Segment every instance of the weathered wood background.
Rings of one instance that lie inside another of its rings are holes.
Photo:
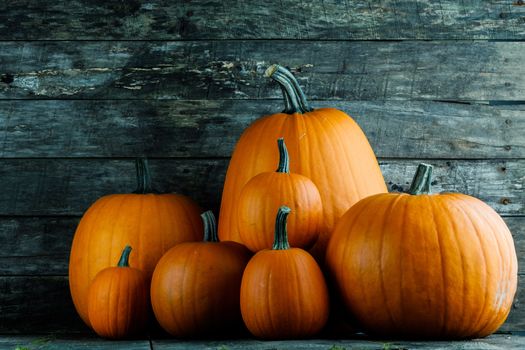
[[[0,238],[0,333],[85,331],[72,306],[67,285],[67,262],[71,240],[80,216],[93,201],[107,193],[130,191],[134,185],[133,157],[149,156],[157,188],[190,194],[204,207],[217,209],[228,158],[240,133],[254,118],[281,110],[280,90],[261,76],[268,64],[279,63],[292,69],[315,106],[335,105],[353,115],[371,140],[390,190],[405,189],[419,160],[436,165],[436,190],[462,191],[485,200],[503,216],[514,235],[520,263],[520,287],[511,315],[501,331],[525,331],[525,268],[525,9],[523,0],[357,1],[281,1],[54,0],[5,0],[0,3]]]

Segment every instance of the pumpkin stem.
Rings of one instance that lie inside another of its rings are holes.
[[[149,169],[148,162],[146,158],[137,158],[136,161],[137,185],[137,189],[133,193],[139,194],[158,193],[152,187],[151,181],[151,177]]]
[[[129,267],[129,256],[132,249],[131,246],[127,245],[123,250],[121,256],[117,265],[119,267]]]
[[[408,193],[414,195],[424,194],[428,194],[431,192],[432,172],[433,168],[432,165],[420,163],[417,169],[413,179]]]
[[[285,109],[283,112],[288,114],[301,113],[305,113],[313,110],[308,103],[305,95],[296,79],[290,71],[279,65],[275,64],[269,67],[265,72],[265,76],[269,77],[279,83],[283,92],[285,103]]]
[[[285,173],[289,173],[289,156],[286,145],[284,139],[285,138],[280,138],[277,140],[279,152],[279,163],[276,172]]]
[[[216,220],[214,215],[212,211],[210,210],[201,214],[201,217],[203,221],[204,229],[204,242],[219,242],[219,240],[217,232]]]
[[[274,241],[272,249],[275,250],[285,250],[290,248],[287,235],[287,218],[292,209],[286,206],[281,206],[278,210],[275,225],[275,230]]]

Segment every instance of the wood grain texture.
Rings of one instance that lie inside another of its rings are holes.
[[[253,121],[262,116],[282,111],[282,101],[270,100],[178,100],[162,101],[142,100],[138,101],[122,100],[101,101],[81,100],[11,100],[0,102],[0,120],[4,121],[0,128],[0,157],[8,158],[31,157],[133,157],[137,155],[146,155],[150,157],[229,157],[243,130]],[[471,105],[425,101],[312,101],[315,107],[333,106],[347,112],[361,125],[378,157],[415,158],[525,158],[525,119],[522,111],[502,109],[486,105]]]
[[[12,276],[16,275],[33,276],[47,276],[67,275],[70,247],[79,217],[42,217],[38,218],[32,217],[0,217],[0,240],[3,244],[0,253],[0,276]],[[504,219],[512,233],[514,238],[518,259],[518,271],[525,274],[525,216],[511,216]]]
[[[525,346],[525,336],[500,334],[496,334],[483,339],[478,339],[463,341],[401,341],[386,339],[388,340],[372,340],[362,337],[355,339],[342,339],[344,340],[328,339],[294,340],[272,341],[265,341],[250,339],[246,339],[230,341],[188,341],[166,340],[152,340],[152,348],[155,350],[162,350],[166,349],[175,350],[217,349],[238,350],[250,349],[255,350],[342,350],[346,349],[365,350],[378,350],[382,349],[401,350],[414,350],[418,349],[431,350],[464,350],[468,349],[483,350],[522,350]]]
[[[19,276],[15,277],[0,277],[0,299],[2,303],[0,307],[0,333],[25,333],[60,332],[68,331],[68,333],[88,331],[87,327],[81,322],[74,309],[69,293],[67,277],[40,276],[42,277]],[[505,331],[522,330],[525,326],[525,308],[521,305],[521,301],[525,296],[525,288],[520,288],[508,320],[500,330]],[[519,286],[525,285],[525,276],[519,275]]]
[[[93,334],[65,335],[61,334],[41,335],[32,335],[13,335],[7,336],[5,335],[0,337],[0,348],[12,350],[82,350],[104,350],[108,349],[121,350],[151,350],[149,339],[128,340],[123,340],[115,341],[103,339]]]
[[[525,12],[519,1],[483,0],[456,1],[452,0],[430,1],[338,1],[332,0],[301,2],[289,0],[260,2],[253,0],[238,0],[225,2],[218,0],[199,1],[135,0],[96,0],[50,1],[6,0],[0,3],[0,40],[67,39],[147,39],[151,40],[196,39],[333,39],[356,40],[441,39],[494,39],[517,40],[525,38],[524,20]]]
[[[55,276],[68,274],[68,267],[69,255],[73,236],[80,217],[0,217],[0,241],[2,245],[0,252],[0,275],[12,276],[16,275]]]
[[[66,41],[38,42],[13,41],[0,43],[0,99],[44,99],[48,98],[79,99],[245,99],[280,98],[281,90],[262,76],[264,71],[270,64],[276,62],[289,67],[296,75],[310,99],[373,100],[408,99],[415,100],[464,100],[475,101],[504,100],[508,101],[523,100],[525,95],[525,75],[522,58],[525,54],[525,42],[472,42],[468,44],[452,41],[430,42],[366,42],[274,41],[258,40],[254,41],[179,41],[162,42],[149,41],[70,42]]]
[[[135,189],[134,159],[0,159],[0,177],[5,185],[0,194],[0,215],[81,215],[96,199],[105,194],[130,192]],[[457,191],[478,197],[486,202],[503,215],[525,215],[525,193],[524,188],[525,160],[508,160],[433,160],[429,162],[435,166],[433,187],[434,191]],[[154,186],[161,192],[175,192],[190,195],[204,208],[218,209],[228,159],[152,159],[150,163],[153,175]],[[413,176],[419,160],[396,159],[386,159],[379,162],[389,189],[394,190],[406,189]]]
[[[9,277],[0,277],[0,332],[5,333],[19,333],[66,332],[86,332],[87,328],[77,315],[70,296],[67,277],[59,276],[13,276]]]

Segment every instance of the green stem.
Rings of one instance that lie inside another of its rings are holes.
[[[305,113],[313,110],[308,103],[304,94],[298,82],[291,72],[278,64],[271,65],[266,71],[264,75],[276,81],[280,84],[285,100],[285,113],[291,114],[296,113]]]
[[[201,214],[202,222],[203,220],[204,232],[204,242],[219,242],[219,240],[217,232],[216,220],[214,215],[212,211],[210,210]]]
[[[272,249],[275,250],[285,250],[290,248],[287,235],[287,218],[292,209],[286,206],[281,206],[277,213],[275,224],[275,228],[274,241]]]
[[[131,246],[127,245],[123,250],[121,256],[117,265],[119,267],[129,267],[129,256],[132,249]]]
[[[277,141],[278,145],[279,155],[279,163],[276,172],[285,173],[289,173],[289,156],[286,145],[284,139],[285,138],[279,138]]]
[[[140,194],[157,193],[152,187],[151,181],[151,177],[148,165],[148,162],[146,158],[137,158],[136,161],[137,186],[137,190],[132,193]]]
[[[414,195],[425,194],[429,194],[431,191],[432,173],[433,167],[428,164],[420,163],[417,169],[413,179],[408,193]]]

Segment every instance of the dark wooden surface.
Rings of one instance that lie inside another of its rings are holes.
[[[7,0],[0,2],[0,243],[0,333],[87,332],[72,308],[67,285],[67,268],[69,249],[77,221],[90,204],[104,194],[131,191],[134,187],[133,157],[150,156],[155,185],[159,190],[180,192],[192,196],[205,208],[218,209],[222,184],[231,151],[243,129],[259,116],[281,111],[280,90],[261,75],[270,63],[286,64],[297,76],[314,106],[333,106],[348,112],[362,126],[377,154],[389,189],[397,192],[407,187],[419,160],[436,165],[435,191],[460,191],[483,199],[503,216],[513,233],[520,263],[520,286],[512,312],[501,331],[525,331],[525,308],[520,302],[525,296],[525,104],[525,7],[523,1],[482,0],[454,1],[274,1],[171,1],[161,0],[51,1]],[[195,343],[204,347],[304,348],[329,349],[331,342],[261,344],[251,340],[246,343]],[[45,344],[49,348],[104,348],[108,343],[88,338],[84,340],[56,339]],[[120,344],[125,348],[186,348],[189,344],[147,340]],[[483,345],[487,348],[524,348],[521,338],[515,342],[498,335]],[[0,348],[22,347],[24,338],[2,337]],[[345,347],[381,348],[381,343],[336,343]],[[458,348],[476,348],[479,343],[457,343]],[[405,348],[421,348],[417,343],[403,343]],[[426,344],[427,348],[440,349],[442,344]]]
[[[254,40],[200,41],[86,41],[79,44],[73,41],[18,41],[0,42],[0,58],[3,77],[0,87],[0,98],[9,99],[57,98],[70,99],[247,99],[280,98],[281,90],[264,78],[263,72],[269,65],[277,62],[288,67],[295,72],[307,95],[312,99],[375,100],[389,100],[394,99],[483,101],[492,100],[519,101],[524,99],[525,77],[522,59],[525,54],[525,42],[505,42],[411,41],[394,42],[376,41],[324,41]]]
[[[154,350],[161,350],[165,349],[180,350],[208,349],[212,350],[242,350],[246,349],[261,350],[348,350],[352,349],[369,350],[414,350],[418,349],[433,350],[464,350],[468,349],[483,350],[522,350],[525,345],[525,336],[501,334],[491,336],[486,338],[463,341],[438,341],[424,342],[420,341],[380,340],[370,340],[363,338],[336,340],[337,339],[319,339],[288,341],[262,341],[250,339],[226,340],[184,341],[168,339],[159,339],[155,338],[123,341],[109,341],[91,336],[78,336],[74,337],[61,335],[41,336],[14,336],[0,337],[0,345],[1,349],[22,350],[30,350],[99,349]]]
[[[5,0],[0,3],[0,39],[35,40],[132,39],[149,40],[198,39],[303,39],[384,40],[417,39],[490,39],[519,40],[525,37],[523,1],[515,0],[495,0],[385,1],[343,1],[331,0],[298,2],[293,0],[270,1],[244,0],[171,1],[165,0],[61,0],[51,1]]]

